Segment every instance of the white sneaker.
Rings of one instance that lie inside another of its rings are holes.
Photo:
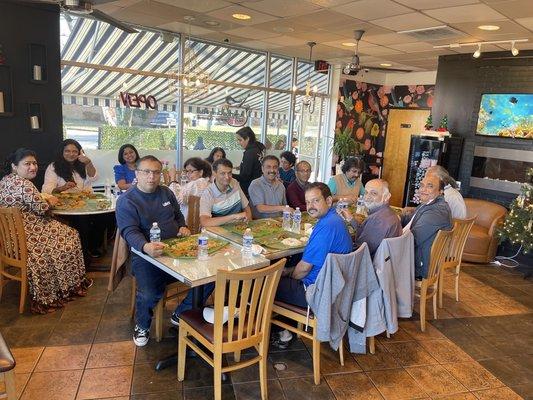
[[[145,346],[148,343],[149,339],[149,330],[147,330],[140,328],[137,324],[134,329],[133,340],[136,346],[141,347]]]

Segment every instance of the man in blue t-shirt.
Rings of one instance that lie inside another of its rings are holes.
[[[332,195],[328,186],[320,181],[307,185],[305,193],[305,198],[309,215],[318,219],[303,253],[301,261],[295,266],[284,270],[276,294],[276,300],[307,308],[307,302],[305,298],[305,288],[314,283],[324,263],[328,253],[345,254],[352,252],[352,241],[346,226],[343,220],[332,207]]]

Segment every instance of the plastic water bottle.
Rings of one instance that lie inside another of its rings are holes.
[[[358,214],[365,215],[366,213],[363,197],[364,196],[360,195],[357,201],[356,213]]]
[[[180,186],[182,187],[188,183],[188,179],[187,174],[185,170],[183,170],[181,171],[180,180]]]
[[[301,220],[302,216],[299,207],[296,207],[296,209],[292,217],[292,231],[299,234],[301,230]]]
[[[150,242],[160,242],[161,240],[161,231],[159,227],[157,222],[153,222],[152,227],[150,230]]]
[[[200,234],[198,238],[198,259],[200,260],[204,260],[208,259],[208,237],[205,228],[202,228]]]
[[[104,194],[107,199],[111,199],[111,194],[112,196],[111,189],[111,185],[109,179],[106,179],[104,189]]]
[[[292,230],[291,229],[291,214],[290,207],[287,205],[286,205],[284,210],[283,210],[282,229],[288,231]]]
[[[242,251],[243,257],[251,257],[252,255],[253,236],[252,232],[250,228],[247,228],[244,233],[243,236],[243,246]]]
[[[348,208],[348,203],[346,199],[341,197],[337,203],[336,210],[339,215],[342,215],[342,210]]]

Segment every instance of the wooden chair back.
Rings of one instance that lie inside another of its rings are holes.
[[[283,259],[272,265],[258,270],[246,271],[218,271],[215,290],[214,321],[214,349],[223,353],[236,351],[258,345],[264,338],[267,342],[271,318],[272,307],[276,291],[286,259]],[[227,333],[226,338],[223,337],[224,327],[224,305],[228,307]]]
[[[0,207],[0,300],[5,279],[10,280],[21,281],[21,293],[19,309],[20,314],[24,311],[24,305],[27,288],[27,260],[28,256],[27,251],[26,240],[21,211],[15,207]],[[20,271],[16,274],[8,271],[7,267],[17,268]]]
[[[431,248],[430,259],[430,264],[428,269],[428,273],[427,277],[428,281],[433,281],[438,278],[441,266],[446,262],[448,254],[451,241],[454,234],[455,228],[449,231],[439,230],[435,238]]]
[[[470,232],[477,216],[467,219],[453,219],[454,224],[453,235],[449,248],[447,259],[446,262],[452,263],[456,266],[461,264],[462,256],[467,239]]]
[[[188,210],[187,225],[192,233],[190,234],[195,234],[199,233],[200,229],[200,218],[199,214],[200,202],[200,197],[192,195],[188,197]]]

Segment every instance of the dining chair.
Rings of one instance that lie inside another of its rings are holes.
[[[258,270],[230,271],[218,270],[216,279],[214,303],[214,325],[203,320],[203,309],[195,309],[183,312],[180,316],[180,322],[178,342],[178,363],[177,378],[183,382],[185,374],[186,351],[187,345],[214,368],[214,399],[221,400],[222,382],[222,373],[231,372],[258,363],[260,380],[261,398],[267,400],[267,361],[272,307],[275,294],[286,259],[283,259],[270,266]],[[235,364],[222,367],[222,356],[227,353],[234,353]],[[258,354],[241,361],[240,357],[241,351],[249,348],[255,348]],[[213,355],[208,354],[199,344]]]
[[[433,308],[434,318],[437,319],[437,305],[438,289],[440,270],[445,262],[448,253],[448,249],[454,233],[454,229],[449,231],[439,230],[435,238],[431,248],[429,265],[427,277],[422,279],[419,286],[415,292],[415,296],[420,298],[420,317],[421,331],[425,333],[426,325],[426,303],[428,299],[433,298]]]
[[[192,234],[197,234],[200,230],[200,218],[199,214],[200,204],[200,197],[191,195],[188,198],[188,208],[187,225]]]
[[[26,240],[21,211],[15,207],[0,207],[0,299],[1,301],[3,288],[7,281],[12,280],[19,281],[21,284],[19,307],[19,313],[23,314],[28,289],[27,270],[28,253],[27,252]],[[11,271],[14,269],[19,271]]]
[[[452,237],[445,263],[443,263],[440,273],[439,281],[438,298],[439,307],[443,308],[443,296],[445,275],[447,271],[452,270],[451,275],[455,277],[455,297],[456,301],[459,301],[459,280],[461,264],[464,248],[469,234],[476,218],[476,216],[469,219],[454,219],[454,233]]]

